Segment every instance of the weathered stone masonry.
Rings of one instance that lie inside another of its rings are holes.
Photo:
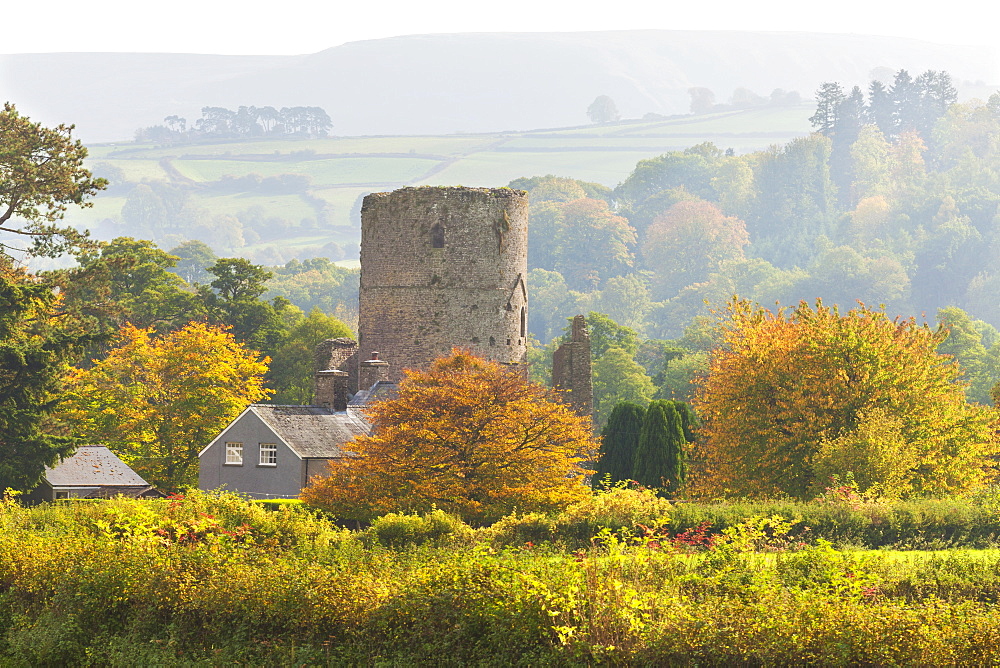
[[[585,317],[581,314],[573,317],[570,340],[559,346],[553,355],[552,381],[554,387],[563,392],[567,402],[581,415],[593,416],[593,395],[591,353],[591,345]]]
[[[503,188],[421,187],[367,195],[362,205],[362,226],[359,331],[359,351],[378,351],[389,364],[389,380],[398,381],[404,368],[423,367],[437,357],[448,354],[456,346],[504,364],[526,365],[527,317],[527,294],[526,289],[528,200],[525,192]]]

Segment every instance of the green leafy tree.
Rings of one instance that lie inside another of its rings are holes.
[[[854,204],[867,197],[888,195],[890,191],[890,146],[882,131],[874,125],[866,125],[860,131],[856,140],[850,149],[853,178],[851,186],[852,200]]]
[[[183,243],[169,251],[171,255],[177,257],[177,262],[172,271],[181,277],[187,284],[208,284],[212,279],[213,275],[207,270],[219,260],[212,248],[202,241],[192,240]]]
[[[269,302],[259,298],[267,289],[266,283],[274,275],[270,271],[243,258],[222,258],[207,270],[216,277],[210,284],[211,290],[205,287],[199,291],[213,323],[229,326],[236,340],[272,356],[287,334],[288,324],[284,317],[293,308],[288,300],[282,297],[276,297]]]
[[[606,95],[601,95],[596,98],[587,109],[587,114],[593,123],[607,123],[614,122],[620,119],[620,114],[612,98]]]
[[[673,151],[654,158],[639,161],[630,175],[614,191],[619,210],[628,216],[630,223],[641,232],[661,213],[675,203],[684,199],[697,198],[714,201],[717,196],[713,182],[719,168],[728,161],[715,145],[707,142],[689,148],[684,151]],[[667,202],[662,199],[667,192],[671,193]]]
[[[313,399],[314,367],[314,354],[317,345],[324,340],[343,337],[354,338],[354,334],[347,325],[336,318],[323,313],[318,308],[314,309],[292,328],[282,344],[275,351],[268,375],[269,380],[276,392],[271,402],[279,404],[306,405],[311,404]]]
[[[962,372],[960,379],[966,384],[966,394],[970,400],[986,405],[992,404],[991,390],[1000,380],[1000,333],[991,325],[980,320],[974,320],[964,311],[956,307],[946,307],[937,311],[937,322],[947,332],[947,336],[938,347],[938,353],[951,356],[957,361]]]
[[[359,270],[339,266],[327,258],[319,257],[302,260],[291,260],[283,266],[269,268],[273,275],[267,282],[267,290],[261,298],[272,300],[279,296],[286,298],[305,312],[318,308],[325,313],[334,315],[350,325],[357,317],[357,298],[359,286]]]
[[[0,115],[0,230],[31,241],[31,252],[37,255],[55,256],[86,243],[86,237],[71,227],[59,228],[56,223],[62,219],[69,205],[90,206],[86,199],[107,187],[106,179],[96,178],[83,166],[88,153],[80,141],[71,139],[74,126],[60,125],[54,128],[47,128],[20,115],[13,104],[6,103]],[[0,241],[0,253],[19,248],[6,241]]]
[[[632,249],[636,241],[635,231],[624,217],[614,214],[604,200],[584,198],[559,205],[553,249],[553,268],[561,273],[572,288],[578,290],[590,290],[599,286],[609,278],[626,273],[632,268],[634,259]]]
[[[120,237],[109,242],[101,243],[97,249],[78,254],[79,267],[48,273],[47,278],[59,286],[63,294],[63,309],[90,331],[103,335],[115,332],[126,322],[142,327],[154,327],[162,331],[178,328],[190,321],[204,317],[205,308],[193,290],[172,270],[178,258],[158,248],[152,242]]]
[[[542,269],[530,269],[527,279],[528,289],[531,299],[531,307],[528,312],[528,330],[543,343],[547,343],[559,337],[560,332],[565,331],[564,326],[566,319],[570,319],[579,311],[577,297],[579,293],[572,292],[560,273]]]
[[[806,137],[798,138],[781,148],[772,148],[761,155],[755,174],[755,180],[758,194],[751,212],[746,219],[747,230],[754,243],[754,254],[782,268],[802,265],[811,257],[817,237],[832,234],[836,211],[836,190],[831,179],[829,162],[832,144],[830,139],[817,133]]]
[[[648,286],[648,272],[643,272],[629,275],[612,277],[606,283],[603,289],[595,295],[594,305],[615,321],[634,330],[641,331],[645,324],[645,319],[652,307],[652,303]]]
[[[641,365],[636,362],[628,352],[621,348],[612,347],[607,349],[601,357],[594,360],[592,366],[595,413],[594,418],[597,425],[604,425],[615,405],[624,401],[647,404],[657,389]]]
[[[640,341],[638,335],[633,329],[619,324],[605,314],[592,311],[585,317],[590,337],[592,358],[598,359],[604,356],[609,349],[618,348],[624,351],[631,357],[637,353]],[[564,329],[566,335],[570,334],[572,323],[572,316]]]
[[[601,444],[592,483],[596,489],[619,482],[633,480],[633,465],[639,442],[639,437],[646,411],[644,407],[632,402],[619,402],[611,411],[606,425],[601,434]]]

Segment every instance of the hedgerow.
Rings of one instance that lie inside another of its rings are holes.
[[[380,518],[366,531],[351,532],[294,505],[271,511],[233,495],[190,494],[159,501],[115,499],[104,503],[62,503],[26,509],[9,500],[0,507],[0,665],[534,665],[987,664],[1000,662],[1000,550],[951,550],[938,553],[843,550],[802,524],[822,515],[796,504],[673,505],[632,490],[586,501],[557,515],[517,515],[484,529],[472,529],[444,513]],[[927,533],[947,520],[969,535],[989,535],[975,523],[989,517],[987,502],[927,502],[905,507],[909,523]],[[896,506],[876,512],[869,508],[840,509],[881,518]]]

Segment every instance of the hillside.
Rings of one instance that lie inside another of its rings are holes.
[[[873,68],[945,69],[959,82],[997,81],[992,58],[981,49],[874,36],[789,33],[665,31],[416,35],[349,43],[307,56],[217,56],[178,54],[53,53],[0,56],[0,92],[29,115],[46,123],[74,122],[85,142],[116,141],[130,138],[136,128],[157,123],[170,114],[195,119],[201,106],[321,106],[332,116],[336,135],[478,133],[576,125],[585,121],[586,106],[598,95],[610,95],[625,118],[639,118],[648,113],[669,115],[687,112],[690,87],[708,87],[722,103],[740,86],[766,97],[773,89],[795,90],[808,98],[823,80],[864,84]]]
[[[626,122],[514,133],[363,137],[304,140],[254,140],[168,146],[108,144],[90,146],[90,167],[111,180],[112,188],[97,197],[93,208],[70,211],[69,222],[92,229],[100,239],[122,235],[155,238],[168,247],[194,234],[222,252],[232,252],[272,264],[319,254],[355,258],[360,234],[360,199],[370,192],[415,185],[497,186],[523,176],[557,174],[613,187],[626,178],[639,160],[709,141],[739,154],[785,143],[809,131],[810,104],[789,107],[769,107],[643,122]],[[199,236],[194,223],[172,230],[122,211],[129,199],[142,202],[135,185],[152,181],[158,196],[177,203],[174,217],[212,219],[219,216],[239,217],[248,231],[243,238],[228,239],[214,228]],[[293,183],[289,174],[302,178]]]

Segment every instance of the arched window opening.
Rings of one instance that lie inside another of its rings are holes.
[[[526,337],[526,309],[522,305],[520,312],[520,335],[522,338]]]
[[[432,248],[444,248],[445,242],[445,231],[443,226],[439,223],[435,223],[431,229],[431,242]]]

